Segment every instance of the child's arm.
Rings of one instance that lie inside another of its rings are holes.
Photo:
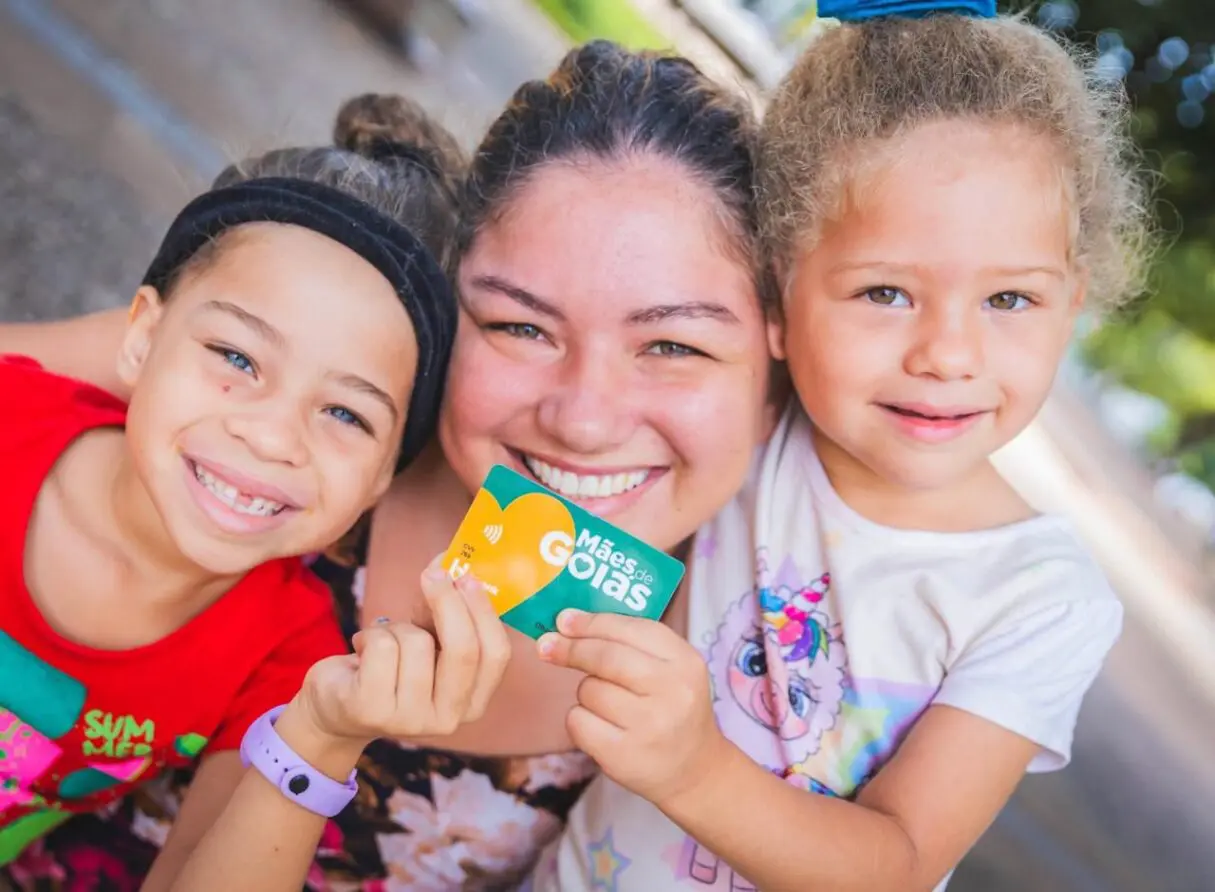
[[[303,888],[327,819],[298,806],[254,769],[244,769],[236,753],[222,753],[201,766],[165,846],[142,888],[143,892],[206,890],[246,890],[296,892]],[[275,730],[294,751],[315,768],[341,783],[349,776],[369,740],[335,736],[317,729],[297,700],[275,722]]]
[[[722,736],[715,719],[704,658],[684,640],[659,623],[623,616],[565,613],[559,619],[560,633],[539,641],[544,658],[588,673],[567,723],[574,741],[617,782],[655,804],[693,838],[763,890],[932,890],[968,851],[1005,805],[1032,760],[1049,769],[1065,764],[1079,704],[1121,629],[1121,607],[1111,596],[1098,599],[1049,603],[997,624],[955,663],[933,702],[891,758],[853,802],[808,792],[764,769]]]
[[[505,630],[480,586],[466,577],[453,584],[435,562],[424,577],[423,588],[435,619],[435,636],[407,623],[377,625],[355,635],[356,654],[326,658],[310,670],[302,688],[273,726],[284,742],[317,771],[345,783],[365,746],[377,737],[410,737],[450,733],[458,724],[480,715],[501,677],[511,648]],[[233,772],[226,758],[199,772],[164,850],[143,889],[188,892],[217,889],[298,892],[313,861],[326,819],[300,806],[254,769]],[[198,784],[208,769],[212,788]]]
[[[0,354],[18,354],[32,357],[51,372],[89,382],[123,399],[129,396],[126,387],[117,376],[117,362],[127,322],[127,312],[123,309],[112,309],[53,322],[11,323],[0,324]]]
[[[164,846],[158,855],[142,887],[143,890],[167,890],[205,833],[216,821],[234,795],[246,772],[237,751],[226,751],[203,757],[174,821]]]
[[[805,792],[767,771],[725,740],[704,783],[662,804],[665,813],[698,841],[763,890],[927,890],[934,889],[984,832],[1014,792],[1038,745],[985,720],[947,706],[931,707],[916,724],[896,754],[863,790],[855,802]]]

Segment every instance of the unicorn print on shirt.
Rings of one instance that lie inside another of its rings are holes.
[[[830,789],[793,769],[819,751],[822,736],[836,725],[845,696],[847,663],[840,627],[826,612],[831,576],[823,574],[802,587],[771,584],[763,552],[759,552],[757,586],[729,606],[704,653],[713,683],[715,717],[724,734],[752,758],[794,785],[829,794]],[[701,885],[741,892],[756,888],[689,837],[682,848],[678,874]]]

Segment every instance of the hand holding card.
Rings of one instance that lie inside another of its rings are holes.
[[[684,574],[683,564],[503,465],[492,468],[443,559],[442,565],[455,579],[471,570],[486,587],[494,606],[504,623],[534,639],[555,629],[556,615],[565,608],[654,619],[660,619]]]

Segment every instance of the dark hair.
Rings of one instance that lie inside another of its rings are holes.
[[[631,52],[609,41],[596,40],[570,51],[548,79],[524,82],[488,130],[472,160],[464,193],[464,215],[458,241],[461,253],[468,248],[482,225],[499,217],[519,188],[548,163],[594,158],[614,161],[636,154],[652,153],[677,162],[716,193],[741,257],[756,270],[758,280],[758,216],[755,194],[755,158],[758,126],[748,100],[714,83],[683,57],[653,52]]]
[[[398,95],[365,94],[346,101],[337,113],[331,146],[281,148],[234,163],[223,170],[212,183],[213,190],[267,177],[288,177],[324,184],[351,195],[407,227],[430,251],[449,274],[454,257],[459,216],[459,192],[468,161],[453,136],[427,115],[417,103]],[[198,252],[169,279],[162,295],[167,297],[187,273],[196,273],[215,259],[222,237]]]

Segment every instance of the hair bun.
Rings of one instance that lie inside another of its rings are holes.
[[[336,146],[373,160],[401,159],[415,163],[436,174],[449,173],[462,169],[464,165],[463,153],[452,135],[432,120],[419,104],[403,96],[388,94],[365,94],[348,100],[339,110],[334,124],[333,139]]]

